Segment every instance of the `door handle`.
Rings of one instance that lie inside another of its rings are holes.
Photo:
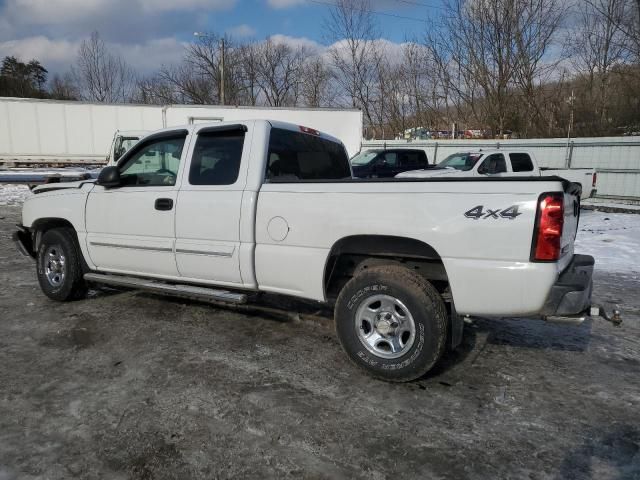
[[[159,198],[155,200],[155,209],[157,210],[164,211],[168,211],[172,209],[173,207],[173,199],[169,198]]]

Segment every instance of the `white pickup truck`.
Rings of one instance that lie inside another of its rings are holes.
[[[352,360],[378,378],[394,381],[415,380],[434,366],[448,344],[455,346],[462,336],[462,315],[514,317],[582,318],[591,303],[593,257],[573,254],[579,211],[579,187],[557,177],[445,177],[418,179],[353,179],[345,147],[336,139],[307,127],[272,121],[253,120],[247,122],[204,124],[162,130],[147,136],[125,153],[116,166],[105,167],[97,180],[39,186],[24,204],[21,224],[13,236],[20,251],[36,260],[38,281],[45,295],[60,302],[83,297],[90,282],[138,288],[166,294],[228,302],[246,302],[254,292],[273,292],[334,304],[337,337]]]
[[[597,191],[596,187],[597,175],[594,169],[588,168],[559,169],[549,168],[540,168],[532,154],[524,151],[502,150],[485,150],[474,152],[460,152],[448,156],[436,166],[425,169],[407,171],[397,174],[396,178],[432,178],[440,176],[450,176],[471,177],[490,176],[494,177],[507,176],[511,177],[520,176],[554,176],[563,178],[573,183],[579,184],[582,190],[582,198],[594,197]]]

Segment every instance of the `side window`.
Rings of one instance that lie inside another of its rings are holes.
[[[487,174],[491,175],[494,174],[503,173],[507,171],[505,158],[503,154],[493,154],[488,157],[483,161],[482,165],[479,166],[478,171],[479,174]]]
[[[418,168],[426,166],[426,156],[421,152],[401,152],[399,155],[398,166],[405,168]]]
[[[120,174],[123,186],[171,186],[175,185],[181,156],[186,137],[184,134],[177,137],[165,137],[146,143],[120,166]]]
[[[510,156],[513,172],[524,172],[533,171],[534,169],[533,163],[529,155],[525,153],[511,153]]]
[[[235,131],[209,132],[199,133],[193,152],[189,174],[189,184],[194,185],[230,185],[235,183],[238,177],[240,166],[245,133],[241,130]]]
[[[341,144],[312,134],[292,131],[286,129],[272,128],[270,134],[268,160],[266,179],[277,182],[298,182],[302,180],[337,180],[351,177],[351,171],[348,157],[344,148]]]
[[[398,154],[395,152],[388,152],[384,154],[384,164],[391,167],[395,167],[397,165],[398,159]]]

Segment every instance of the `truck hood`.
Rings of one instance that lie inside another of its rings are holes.
[[[85,180],[70,182],[59,182],[46,184],[35,187],[32,191],[35,194],[54,191],[56,190],[73,189],[80,189],[83,185],[87,184],[91,184],[95,183],[96,179],[88,179],[90,180]]]
[[[428,169],[425,169],[408,171],[400,173],[395,178],[424,178],[445,177],[449,177],[470,176],[470,172],[467,172],[451,168],[432,168]]]

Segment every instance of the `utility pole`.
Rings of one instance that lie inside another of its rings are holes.
[[[567,140],[566,152],[565,159],[566,168],[569,168],[571,162],[570,153],[571,152],[570,145],[571,131],[573,127],[574,117],[574,106],[575,98],[574,91],[572,88],[571,95],[567,101],[570,107],[570,115],[568,127]]]
[[[220,73],[220,101],[221,105],[225,105],[225,41],[224,36],[221,40],[221,45],[220,50],[221,50]]]

